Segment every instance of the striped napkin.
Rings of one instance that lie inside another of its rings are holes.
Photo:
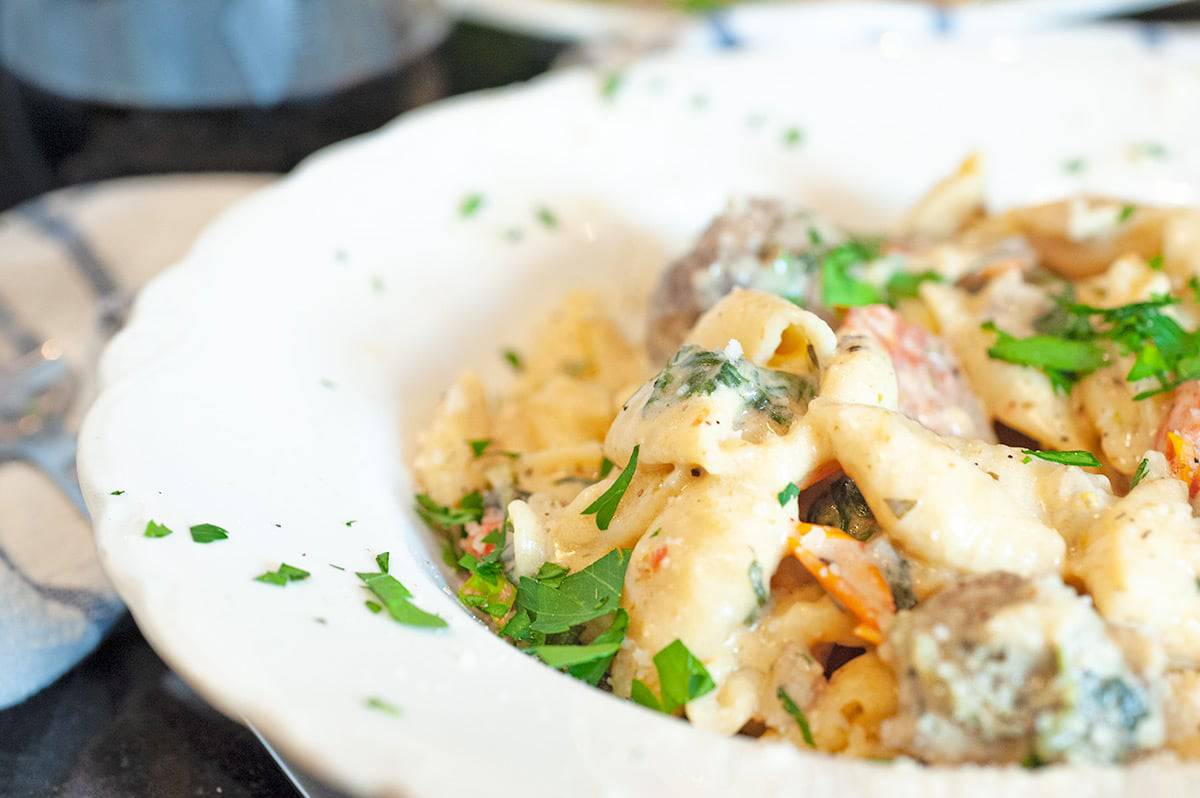
[[[66,426],[73,431],[94,393],[96,360],[107,336],[98,320],[111,302],[104,295],[131,296],[146,280],[183,255],[201,228],[222,208],[272,178],[254,175],[206,175],[124,179],[60,190],[0,214],[0,393],[13,389],[14,359],[21,351],[12,333],[20,328],[42,343],[41,355],[59,360],[79,379]],[[98,565],[89,524],[70,497],[71,485],[62,490],[42,471],[23,461],[0,461],[0,709],[16,704],[54,681],[95,648],[124,609]],[[0,427],[0,453],[10,432]]]

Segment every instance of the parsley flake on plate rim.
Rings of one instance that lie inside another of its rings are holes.
[[[278,569],[274,571],[268,571],[256,577],[255,581],[261,582],[277,586],[286,586],[289,582],[306,580],[311,575],[308,571],[289,565],[285,563],[281,563]]]
[[[197,543],[204,544],[228,539],[228,532],[224,529],[211,523],[204,523],[189,527],[189,531],[193,541]]]
[[[148,521],[144,531],[143,536],[149,538],[161,538],[173,534],[173,530],[169,528],[164,524],[160,524],[152,519]]]
[[[392,576],[386,573],[357,572],[358,577],[395,622],[412,627],[436,629],[448,627],[448,623],[439,615],[425,611],[411,602],[412,594],[404,585]],[[383,559],[381,554],[378,559]]]

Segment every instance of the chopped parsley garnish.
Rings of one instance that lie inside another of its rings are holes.
[[[663,712],[660,702],[657,697],[649,687],[645,683],[638,679],[634,679],[631,686],[631,700],[640,705],[658,712]]]
[[[502,358],[508,363],[510,367],[517,371],[522,371],[524,367],[522,358],[515,350],[509,349],[502,350]]]
[[[376,556],[376,562],[379,567],[381,572],[386,574],[389,570],[389,564],[390,556],[389,552],[384,552]]]
[[[805,133],[800,127],[792,126],[785,130],[783,136],[783,142],[786,147],[795,147],[803,143],[805,138]]]
[[[661,698],[655,696],[652,690],[640,680],[634,679],[631,696],[635,702],[652,709],[672,715],[681,706],[714,690],[715,684],[705,667],[680,640],[676,639],[656,654],[653,659],[660,683]]]
[[[1021,766],[1026,769],[1037,769],[1043,767],[1047,764],[1036,752],[1029,752],[1021,761]]]
[[[394,704],[376,696],[371,696],[366,699],[365,704],[367,708],[381,712],[394,717],[398,717],[402,714],[400,708]]]
[[[537,645],[529,649],[547,664],[555,668],[564,669],[573,676],[594,686],[598,685],[608,671],[613,658],[623,642],[628,625],[628,614],[622,609],[618,609],[609,628],[585,645]]]
[[[351,528],[358,521],[354,520],[347,520],[344,524],[347,528]]]
[[[484,537],[483,542],[494,545],[492,551],[481,559],[465,552],[459,559],[457,564],[470,573],[470,577],[465,581],[458,593],[459,600],[466,606],[478,609],[497,619],[503,618],[512,609],[516,596],[516,589],[505,576],[501,559],[508,527],[507,523]]]
[[[483,207],[485,200],[484,195],[480,193],[472,193],[463,198],[459,207],[459,215],[463,218],[468,218],[474,216]]]
[[[1189,278],[1187,285],[1192,292],[1192,297],[1194,302],[1200,302],[1200,277],[1193,276]]]
[[[268,571],[254,578],[255,580],[261,582],[278,586],[283,586],[292,581],[300,581],[306,579],[310,576],[310,572],[282,563],[276,571]]]
[[[616,69],[607,73],[601,83],[600,88],[600,94],[603,99],[611,101],[615,98],[624,81],[624,74]]]
[[[435,529],[444,531],[450,528],[481,520],[483,513],[483,498],[478,492],[472,492],[460,499],[458,508],[450,508],[438,504],[425,494],[417,494],[416,499],[416,512],[427,524]]]
[[[1130,382],[1152,377],[1159,382],[1159,387],[1135,395],[1136,400],[1172,390],[1183,382],[1200,378],[1200,337],[1195,333],[1188,333],[1171,317],[1160,309],[1177,301],[1169,296],[1155,296],[1151,300],[1108,309],[1076,304],[1070,306],[1070,311],[1082,315],[1097,316],[1110,327],[1098,334],[1115,342],[1124,353],[1135,355],[1135,361],[1126,378]]]
[[[498,549],[503,548],[506,535],[511,529],[511,521],[506,518],[502,526],[488,533],[481,541],[495,545]]]
[[[1131,479],[1130,490],[1136,487],[1144,479],[1147,474],[1149,465],[1148,459],[1143,458],[1139,463]]]
[[[144,531],[144,537],[153,538],[161,538],[173,534],[173,530],[162,524],[158,523],[151,519],[147,524]]]
[[[1101,463],[1094,454],[1083,450],[1047,451],[1025,449],[1021,450],[1026,456],[1022,462],[1029,462],[1033,456],[1043,460],[1063,465],[1085,467],[1101,467]]]
[[[811,748],[815,749],[816,745],[807,719],[804,713],[783,687],[779,687],[777,691],[777,697],[784,709],[796,722],[799,727],[805,743]]]
[[[822,302],[829,307],[841,308],[875,304],[883,300],[875,285],[856,279],[851,273],[852,268],[875,259],[879,254],[878,246],[871,242],[851,240],[830,249],[821,260],[822,292]]]
[[[616,465],[606,457],[603,457],[599,468],[598,479],[603,481]]]
[[[227,539],[228,535],[227,530],[215,525],[206,523],[190,527],[190,533],[194,542],[204,544]]]
[[[408,600],[412,598],[411,592],[401,583],[390,575],[381,573],[357,573],[359,577],[396,622],[409,626],[429,628],[442,628],[447,626],[447,622],[439,616],[425,611],[417,607]]]
[[[994,359],[1040,369],[1047,375],[1057,391],[1068,392],[1076,380],[1104,365],[1105,358],[1103,350],[1091,341],[1076,340],[1050,335],[1037,335],[1025,338],[1016,338],[1000,329],[992,322],[986,322],[982,328],[998,335],[995,344],[986,351]]]
[[[597,527],[601,530],[607,530],[618,506],[626,491],[632,479],[637,466],[637,460],[641,444],[634,446],[629,460],[625,467],[608,489],[582,511],[583,515],[595,515]]]
[[[559,220],[553,211],[547,207],[543,206],[537,209],[536,216],[543,226],[549,229],[556,229],[559,224]]]
[[[748,569],[748,577],[756,598],[756,602],[760,608],[767,603],[769,596],[767,588],[764,582],[762,568],[757,560],[753,560]]]
[[[492,439],[476,439],[474,440],[467,440],[468,444],[475,458],[480,458],[484,453],[492,443]]]
[[[782,506],[786,506],[790,501],[798,496],[800,492],[799,488],[795,483],[789,482],[777,495],[778,502]]]
[[[1164,259],[1163,255],[1159,254],[1151,257],[1147,262],[1148,267],[1152,270],[1157,271],[1162,271],[1164,267]]]
[[[569,674],[594,686],[598,685],[611,666],[612,658],[603,658],[588,664],[583,664],[568,668]],[[593,639],[592,645],[609,644],[615,644],[619,646],[625,637],[629,621],[627,613],[622,609],[618,609],[614,615],[613,621],[607,630]]]
[[[1047,335],[1079,341],[1087,341],[1095,337],[1095,332],[1088,317],[1071,312],[1071,306],[1074,301],[1074,289],[1069,285],[1061,296],[1057,298],[1052,308],[1034,321],[1033,325],[1037,332]]]
[[[364,604],[368,610],[374,614],[378,614],[382,610],[382,606],[376,602],[369,600],[365,600]]]
[[[894,304],[900,299],[918,299],[920,285],[926,282],[943,282],[944,278],[939,273],[929,270],[917,273],[901,271],[893,273],[885,285],[885,291],[889,305]]]
[[[656,529],[648,536],[651,538],[655,538],[659,536],[659,535],[662,531],[661,527]]]
[[[569,573],[569,569],[561,565],[549,562],[545,562],[539,569],[534,578],[542,584],[552,588],[558,588],[561,584],[563,580]]]
[[[444,564],[453,569],[458,568],[457,555],[453,543],[450,539],[446,539],[443,543],[441,554]]]
[[[1152,158],[1164,158],[1168,156],[1168,149],[1161,142],[1148,141],[1142,143],[1140,148],[1143,154]]]
[[[123,490],[115,490],[110,492],[111,497],[112,496],[120,496],[124,494],[126,492]]]
[[[1123,223],[1129,220],[1136,212],[1136,206],[1130,204],[1126,204],[1121,209],[1118,215],[1118,222]]]
[[[529,631],[547,634],[565,632],[573,626],[593,620],[618,609],[626,571],[631,556],[628,549],[615,549],[580,571],[566,575],[555,587],[526,576],[519,580],[516,601],[517,607],[526,614]]]
[[[611,658],[620,649],[620,642],[615,643],[595,643],[583,645],[545,645],[535,646],[529,649],[547,664],[555,668],[564,669],[570,666],[587,664],[599,659]]]

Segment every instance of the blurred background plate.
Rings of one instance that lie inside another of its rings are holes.
[[[895,53],[915,42],[963,38],[992,49],[999,58],[1018,59],[1015,49],[1029,46],[1045,37],[1085,57],[1095,57],[1111,47],[1110,57],[1149,49],[1167,55],[1192,55],[1196,52],[1195,24],[1101,20],[1111,14],[1129,14],[1170,3],[1111,0],[1000,0],[966,3],[953,9],[919,9],[908,3],[868,1],[864,2],[801,3],[769,2],[739,4],[693,23],[675,37],[675,46],[694,49],[729,48],[789,48],[806,39],[875,45]],[[1068,31],[1059,26],[1079,22]]]
[[[469,20],[532,35],[576,41],[594,41],[614,36],[639,41],[658,41],[671,38],[685,28],[715,23],[718,31],[727,25],[732,35],[716,39],[721,46],[742,43],[738,21],[744,14],[749,20],[768,19],[788,26],[774,29],[794,42],[810,35],[854,41],[886,31],[933,35],[989,33],[1032,30],[1175,5],[1175,0],[964,0],[947,4],[917,0],[815,0],[736,2],[724,6],[709,0],[477,0],[441,0],[450,13]]]

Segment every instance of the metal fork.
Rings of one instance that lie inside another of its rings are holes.
[[[0,365],[0,461],[23,460],[43,471],[86,519],[87,513],[75,472],[75,436],[66,426],[66,418],[78,393],[79,379],[61,358],[61,350],[52,339],[42,340],[22,325],[4,303],[0,300],[0,332],[17,352],[15,359]]]

